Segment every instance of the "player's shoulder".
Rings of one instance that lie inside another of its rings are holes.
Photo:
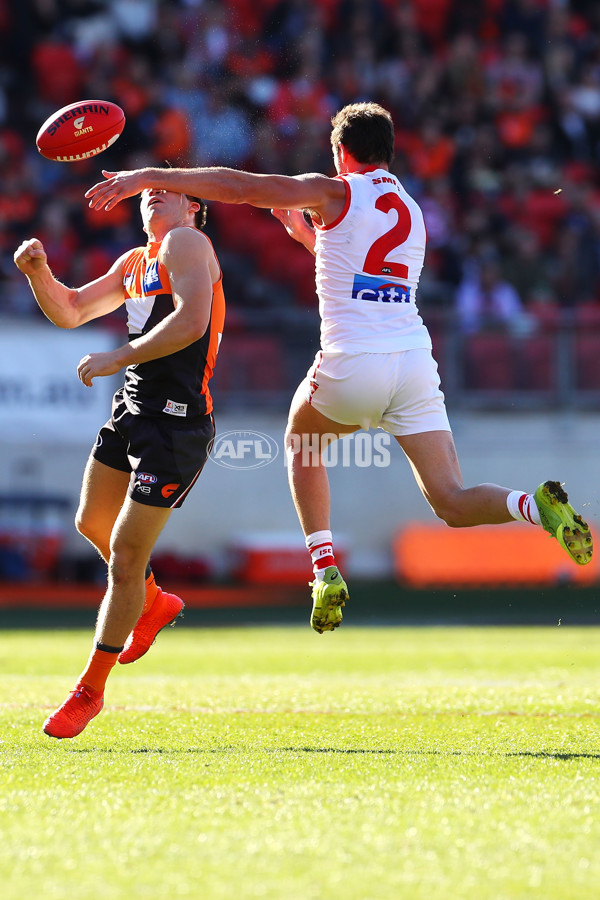
[[[132,248],[124,252],[116,259],[111,268],[112,270],[119,269],[123,267],[128,267],[134,264],[137,259],[143,256],[145,249],[144,245],[139,247]]]
[[[192,252],[195,254],[209,253],[212,247],[211,243],[207,236],[201,231],[194,227],[184,225],[175,227],[168,232],[163,239],[161,246],[160,253],[162,258],[174,253],[181,253]]]
[[[319,190],[325,194],[338,194],[343,193],[344,189],[343,184],[339,176],[331,176],[320,173],[312,172],[314,173],[306,173],[296,176],[290,176],[297,180],[318,186]]]

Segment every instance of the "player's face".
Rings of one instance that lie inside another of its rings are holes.
[[[160,223],[172,227],[176,225],[186,223],[190,213],[190,202],[184,194],[155,189],[144,189],[141,195],[140,209],[144,227],[146,231]]]

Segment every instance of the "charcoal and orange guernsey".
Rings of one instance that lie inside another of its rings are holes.
[[[212,286],[212,298],[209,324],[203,336],[172,354],[127,367],[124,387],[128,408],[143,415],[160,416],[164,413],[188,418],[210,414],[214,408],[209,385],[214,370],[221,337],[224,329],[225,303],[221,275]],[[151,241],[146,246],[133,249],[126,257],[123,264],[123,279],[128,317],[129,340],[135,340],[155,327],[174,311],[175,305],[168,271],[160,259],[161,241]],[[175,403],[167,398],[178,398]]]
[[[93,718],[99,714],[104,704],[104,692],[92,690],[89,686],[79,682],[61,706],[44,721],[43,730],[48,736],[60,739],[75,737],[81,733]]]
[[[177,595],[166,593],[159,588],[155,599],[149,610],[141,616],[126,642],[123,650],[118,657],[118,663],[125,664],[134,662],[143,656],[151,647],[160,631],[168,625],[174,624],[177,619],[182,616],[185,604]]]

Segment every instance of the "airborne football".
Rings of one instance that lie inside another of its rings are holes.
[[[123,110],[114,102],[97,100],[86,100],[71,104],[60,109],[47,119],[39,129],[36,139],[36,145],[41,155],[51,160],[63,162],[73,162],[83,160],[97,155],[104,151],[116,141],[122,132],[126,121]]]

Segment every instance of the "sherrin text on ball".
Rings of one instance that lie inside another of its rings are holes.
[[[101,153],[113,144],[122,133],[125,123],[124,111],[116,104],[110,101],[94,100],[86,100],[71,104],[60,109],[47,119],[41,127],[36,138],[36,145],[42,156],[55,161],[72,162],[83,160]]]

